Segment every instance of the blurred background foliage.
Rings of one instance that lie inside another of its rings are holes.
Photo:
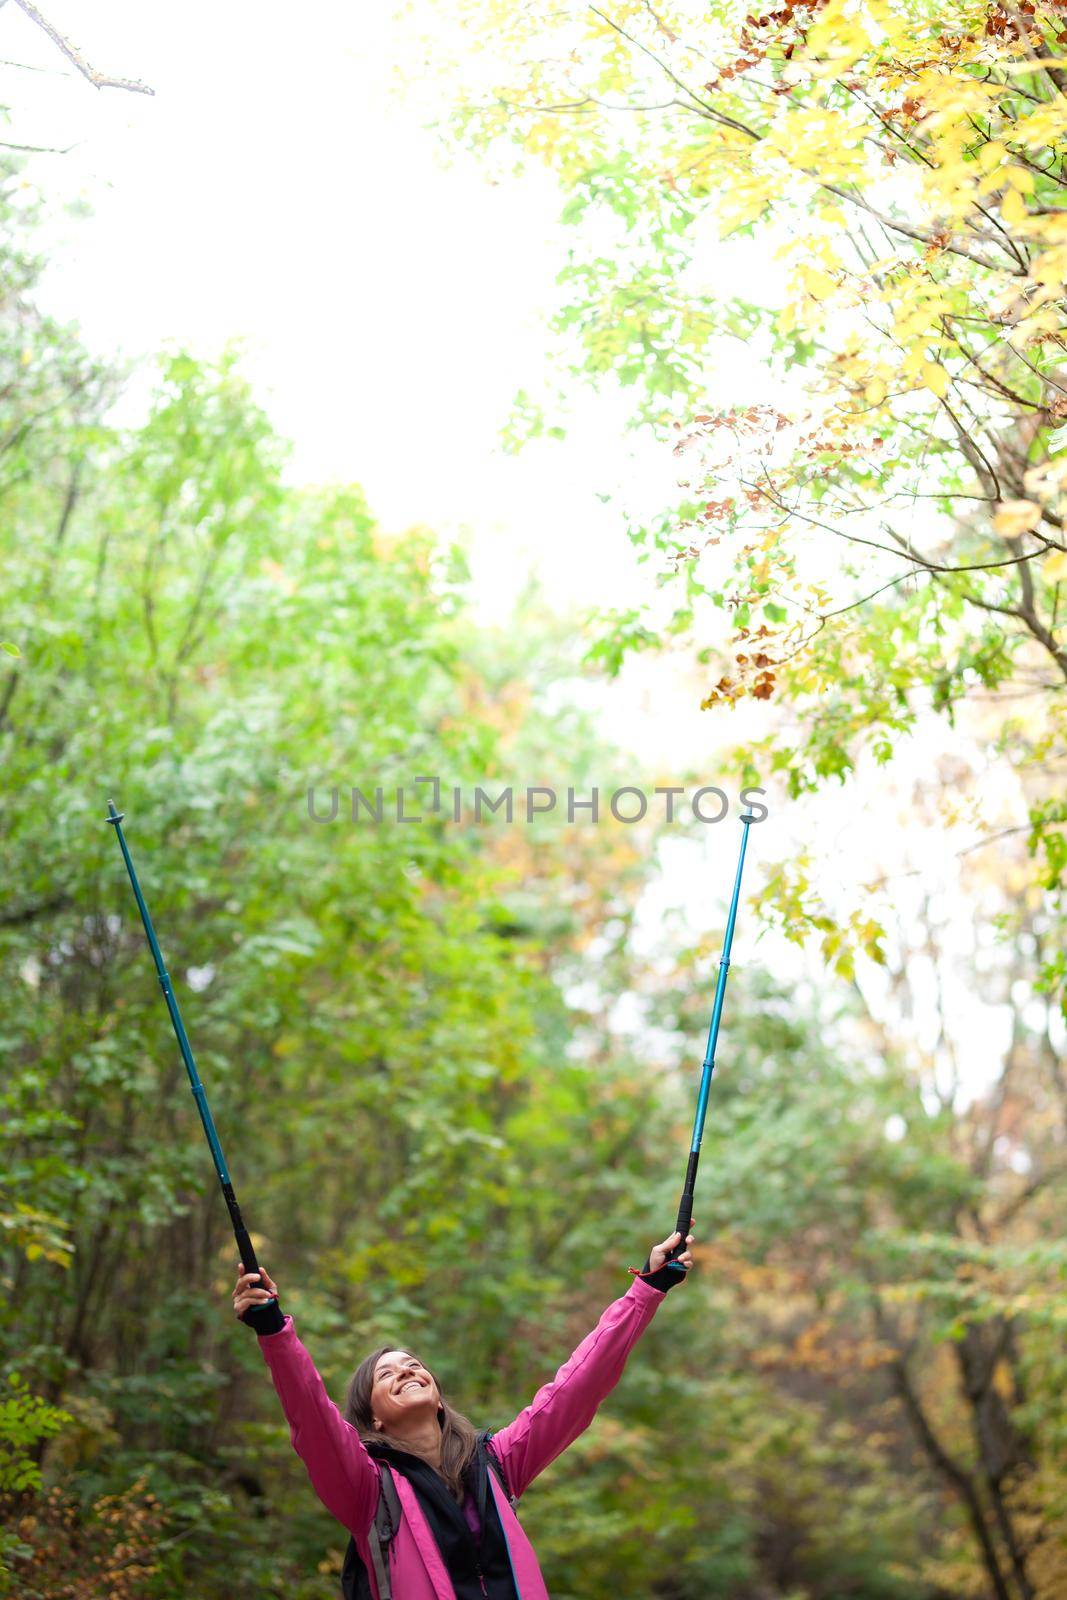
[[[0,769],[4,773],[0,918],[0,1589],[36,1600],[260,1597],[319,1600],[336,1593],[345,1537],[313,1500],[251,1337],[228,1313],[234,1249],[104,806],[117,800],[257,1245],[335,1395],[367,1347],[394,1338],[414,1346],[478,1423],[498,1426],[520,1407],[627,1282],[624,1271],[670,1224],[722,919],[689,944],[668,919],[654,948],[637,936],[638,907],[658,865],[656,827],[350,822],[346,795],[432,773],[466,791],[525,773],[582,791],[635,777],[568,689],[587,643],[529,595],[507,632],[476,625],[465,606],[463,557],[425,532],[385,538],[357,487],[293,488],[284,449],[233,358],[161,357],[146,418],[119,428],[111,407],[126,381],[38,309],[32,195],[6,166],[0,355]],[[661,1311],[597,1424],[532,1490],[522,1510],[555,1600],[807,1600],[1067,1596],[1067,1433],[1063,1227],[1067,1101],[1054,980],[1059,908],[1025,875],[974,875],[974,918],[1001,939],[977,948],[963,979],[1012,1014],[1001,1074],[972,1099],[912,1047],[907,1018],[940,1001],[936,974],[960,960],[932,909],[917,950],[912,921],[858,918],[854,903],[816,903],[803,862],[768,871],[747,914],[818,948],[834,973],[818,989],[790,987],[754,961],[730,980],[728,1070],[717,1080],[698,1210],[698,1273]],[[819,729],[820,747],[852,760],[874,717]],[[833,687],[842,705],[868,673],[844,651]],[[1006,720],[987,735],[993,758],[1013,758]],[[324,816],[331,786],[341,793],[336,821],[309,818],[308,788]],[[893,1003],[874,1007],[865,980],[875,967]],[[641,1024],[620,1028],[613,1009],[633,995]],[[952,692],[957,712],[980,681],[963,673]],[[582,150],[556,143],[579,185]],[[827,757],[811,780],[840,776]]]

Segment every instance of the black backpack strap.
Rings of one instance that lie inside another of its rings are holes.
[[[496,1454],[488,1448],[489,1442],[493,1436],[492,1430],[485,1430],[478,1435],[478,1451],[484,1457],[488,1470],[492,1471],[508,1500],[511,1507],[515,1509],[517,1501],[509,1486],[502,1464]],[[484,1506],[479,1506],[479,1512],[480,1518],[484,1512]]]
[[[384,1462],[380,1462],[381,1488],[373,1526],[375,1537],[370,1540],[370,1550],[378,1591],[378,1600],[393,1600],[389,1571],[389,1551],[392,1540],[399,1528],[401,1517],[401,1507],[391,1470]]]
[[[392,1600],[391,1580],[389,1569],[389,1548],[400,1524],[402,1512],[392,1473],[388,1466],[380,1462],[380,1491],[369,1539],[372,1566],[374,1571],[379,1600]],[[372,1600],[368,1574],[354,1539],[350,1538],[342,1572],[341,1587],[343,1600]]]

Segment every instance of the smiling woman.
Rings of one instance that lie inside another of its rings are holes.
[[[472,1455],[477,1434],[468,1420],[445,1403],[433,1375],[417,1359],[405,1352],[383,1347],[363,1360],[350,1381],[344,1411],[345,1418],[369,1441],[417,1451],[438,1471],[458,1500],[463,1499],[462,1470]]]
[[[432,1372],[407,1350],[382,1346],[364,1359],[350,1381],[343,1414],[331,1399],[289,1316],[280,1311],[277,1286],[265,1270],[247,1275],[240,1266],[232,1300],[238,1317],[271,1301],[272,1331],[260,1331],[260,1344],[290,1427],[291,1438],[321,1501],[352,1535],[341,1586],[347,1600],[548,1600],[539,1564],[514,1508],[527,1486],[589,1426],[599,1406],[619,1380],[629,1354],[669,1288],[686,1276],[665,1263],[682,1240],[677,1232],[650,1251],[645,1267],[550,1381],[501,1431],[481,1433],[446,1401]],[[687,1270],[692,1264],[690,1234],[677,1264]]]

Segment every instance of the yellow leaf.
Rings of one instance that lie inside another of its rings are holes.
[[[1033,174],[1027,169],[1019,166],[1008,166],[1004,171],[1003,176],[1009,185],[1023,195],[1031,194],[1034,190],[1035,182]]]
[[[923,365],[922,374],[925,386],[940,398],[944,397],[948,390],[950,378],[947,371],[940,363],[928,362]]]
[[[1025,202],[1016,189],[1011,188],[1006,193],[1001,203],[1001,214],[1004,221],[1011,226],[1016,226],[1027,219],[1028,211]]]
[[[1033,150],[1042,152],[1061,138],[1067,121],[1067,107],[1058,96],[1053,102],[1034,111],[1016,123],[1014,134],[1015,140]]]
[[[874,378],[866,385],[865,396],[870,405],[879,405],[885,400],[887,393],[887,386],[884,380],[880,378]]]
[[[820,269],[802,264],[799,270],[799,276],[807,292],[817,301],[827,299],[833,294],[837,287],[835,280]]]
[[[1042,562],[1042,572],[1046,580],[1051,583],[1057,583],[1067,579],[1067,552],[1059,551],[1054,551]]]
[[[1031,274],[1034,279],[1050,288],[1058,289],[1067,273],[1067,247],[1060,246],[1043,252],[1034,259],[1031,268]],[[1010,291],[1013,298],[1017,292],[1013,284]]]
[[[1009,500],[1001,503],[994,516],[994,530],[1004,538],[1013,538],[1033,529],[1040,522],[1041,508],[1037,503],[1029,500]]]

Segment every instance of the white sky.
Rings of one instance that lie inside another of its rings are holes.
[[[421,128],[418,104],[400,105],[388,89],[394,62],[411,40],[389,20],[388,7],[304,7],[295,26],[292,7],[190,4],[177,13],[111,0],[83,8],[56,0],[47,13],[61,27],[68,21],[93,64],[152,82],[156,98],[93,89],[78,78],[40,78],[5,70],[3,81],[25,96],[17,138],[78,148],[37,164],[51,185],[86,194],[95,214],[73,226],[48,282],[52,304],[77,316],[91,344],[137,356],[173,339],[209,354],[234,337],[246,341],[248,369],[281,432],[294,441],[296,476],[360,480],[384,524],[399,527],[421,521],[450,532],[466,523],[474,532],[483,602],[505,601],[536,553],[558,598],[588,600],[595,552],[601,557],[598,589],[617,598],[625,591],[616,519],[594,495],[617,486],[628,445],[620,438],[623,411],[589,404],[573,441],[512,460],[498,452],[498,435],[517,387],[542,371],[543,317],[566,248],[553,183],[545,176],[492,186],[471,162],[445,171],[433,133]],[[0,54],[54,68],[65,65],[53,47],[12,4],[0,16]]]
[[[616,508],[601,502],[598,490],[650,511],[661,507],[678,477],[670,453],[624,435],[626,404],[602,393],[581,395],[567,442],[538,444],[512,459],[499,450],[499,435],[517,388],[536,385],[544,370],[544,318],[575,231],[558,226],[559,193],[546,173],[494,185],[472,160],[446,169],[414,95],[402,104],[391,91],[394,66],[412,50],[413,33],[390,19],[389,8],[321,4],[303,9],[296,27],[291,6],[191,3],[176,14],[122,0],[97,0],[88,8],[53,0],[46,14],[74,37],[96,67],[152,83],[155,98],[92,88],[83,79],[0,70],[0,81],[16,101],[19,140],[75,147],[67,156],[39,158],[33,170],[51,190],[85,195],[94,214],[68,226],[47,285],[52,305],[80,319],[87,341],[104,351],[139,356],[173,340],[212,354],[229,338],[245,340],[248,370],[279,429],[297,446],[292,469],[298,477],[357,479],[387,527],[426,522],[447,533],[469,527],[477,562],[479,604],[499,618],[531,565],[541,569],[557,603],[622,603],[648,593],[648,570],[637,576]],[[71,74],[55,47],[11,4],[0,15],[0,55]],[[731,393],[759,382],[737,346]]]
[[[246,368],[280,431],[293,441],[296,478],[358,480],[387,529],[425,523],[447,535],[465,531],[472,554],[475,608],[486,621],[501,622],[530,569],[538,570],[554,605],[630,604],[649,596],[654,574],[634,563],[618,508],[652,512],[668,501],[680,470],[668,453],[624,433],[625,406],[606,394],[578,393],[565,443],[538,443],[512,458],[499,451],[499,433],[518,387],[536,390],[545,368],[543,320],[574,232],[558,226],[559,194],[545,173],[493,185],[472,162],[445,168],[416,103],[391,94],[392,71],[412,40],[380,6],[237,4],[190,0],[178,11],[122,0],[44,0],[42,9],[98,69],[152,83],[155,98],[91,88],[13,3],[0,8],[0,57],[48,70],[0,69],[14,141],[76,147],[67,154],[34,157],[29,173],[52,195],[84,196],[93,214],[61,223],[46,284],[49,309],[79,321],[88,344],[103,353],[140,358],[173,341],[208,356],[237,336],[246,344]],[[742,727],[700,714],[695,680],[663,660],[637,662],[616,685],[591,689],[605,735],[657,765],[664,783],[699,762],[714,783],[717,740],[735,740]],[[869,867],[872,839],[899,838],[900,871],[914,865],[911,849],[931,834],[904,799],[935,753],[930,740],[914,750],[896,784],[832,792],[753,831],[754,854],[768,862],[803,844],[838,847],[845,880]],[[694,927],[705,927],[731,882],[738,832],[729,822],[709,832],[700,869],[684,849],[649,900],[653,923],[672,901],[686,902]],[[949,998],[983,1077],[999,1060],[999,1018],[962,991]],[[758,359],[736,346],[715,378],[735,401],[771,400]],[[759,946],[742,923],[735,953],[799,975],[805,966],[776,939]],[[721,281],[759,268],[752,255],[723,250]],[[938,835],[931,872],[976,834],[970,826],[952,843]]]

